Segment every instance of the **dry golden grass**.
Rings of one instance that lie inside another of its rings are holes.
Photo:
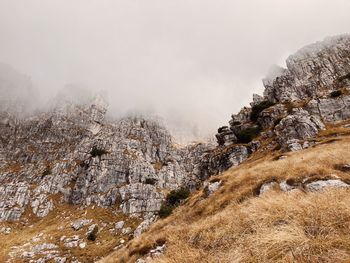
[[[313,180],[338,176],[346,181],[350,180],[350,174],[336,169],[337,165],[350,163],[350,136],[337,137],[337,140],[329,141],[328,134],[322,134],[325,143],[297,153],[289,153],[287,159],[275,161],[279,153],[261,154],[254,156],[247,162],[220,175],[215,177],[223,182],[223,186],[206,200],[201,191],[196,193],[181,207],[177,208],[171,216],[154,224],[151,229],[140,237],[129,242],[127,246],[113,253],[100,262],[106,263],[115,262],[133,262],[144,255],[160,241],[165,240],[167,247],[165,254],[152,262],[160,263],[171,262],[175,263],[210,262],[350,262],[350,190],[334,189],[322,192],[312,193],[300,190],[284,193],[279,190],[273,190],[260,197],[256,195],[263,182],[274,180],[278,182],[289,179],[298,182],[306,178]],[[337,130],[335,126],[332,134]]]
[[[59,204],[55,201],[56,205],[55,211],[50,213],[46,218],[38,218],[32,213],[29,206],[23,217],[28,219],[30,223],[30,227],[22,222],[1,223],[0,228],[5,226],[12,228],[12,233],[8,235],[0,233],[0,262],[6,262],[9,258],[9,251],[17,251],[10,248],[16,246],[20,247],[29,242],[34,237],[41,233],[46,237],[35,244],[49,243],[53,243],[57,244],[62,255],[67,254],[74,256],[84,263],[93,262],[112,251],[118,245],[121,239],[128,240],[128,236],[120,233],[117,235],[108,231],[115,226],[113,224],[123,219],[127,226],[134,228],[140,223],[140,220],[129,218],[122,214],[116,214],[112,212],[113,208],[109,210],[97,207],[90,207],[84,210],[80,210],[77,206],[73,206],[68,204]],[[74,231],[71,226],[71,222],[83,218],[92,219],[94,223],[98,224],[99,228],[99,233],[95,242],[87,240],[85,236],[87,230],[87,226],[78,231]],[[87,249],[73,248],[66,248],[60,240],[61,236],[71,237],[78,234],[87,244]],[[24,260],[16,259],[10,262],[27,262]],[[104,228],[103,223],[108,223]]]

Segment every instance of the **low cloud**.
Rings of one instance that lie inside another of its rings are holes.
[[[0,61],[12,66],[30,78],[39,95],[27,97],[44,104],[65,89],[73,97],[79,97],[86,92],[103,92],[109,100],[111,115],[120,116],[129,112],[143,112],[160,114],[173,129],[183,130],[184,136],[201,137],[214,134],[217,127],[226,123],[231,115],[249,102],[253,92],[262,93],[262,80],[272,64],[284,65],[286,57],[301,47],[330,35],[346,33],[350,22],[350,2],[346,0],[248,0],[233,1],[225,0],[151,0],[147,1],[135,0],[126,1],[120,0],[1,0],[0,5]],[[1,97],[7,96],[0,87]]]

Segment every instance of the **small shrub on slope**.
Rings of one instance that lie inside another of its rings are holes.
[[[263,101],[258,104],[253,106],[252,109],[251,115],[250,117],[251,121],[255,121],[254,122],[258,119],[259,114],[264,110],[274,105],[275,104],[269,101]]]
[[[188,198],[190,194],[189,190],[184,188],[180,188],[179,190],[174,190],[169,193],[166,198],[165,203],[163,203],[159,212],[159,216],[162,218],[164,218],[170,215],[175,207],[179,205],[182,201]]]

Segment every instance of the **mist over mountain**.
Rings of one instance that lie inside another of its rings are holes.
[[[261,93],[263,89],[261,80],[269,70],[271,64],[283,65],[287,56],[306,44],[321,40],[326,36],[347,33],[350,18],[347,13],[350,3],[343,0],[278,1],[274,0],[261,1],[255,0],[249,2],[220,0],[216,1],[203,0],[185,1],[94,1],[44,1],[34,0],[20,1],[4,0],[0,2],[0,61],[14,68],[21,74],[27,75],[38,94],[25,96],[25,92],[19,92],[36,106],[44,106],[63,93],[72,98],[86,99],[88,94],[101,93],[109,100],[109,116],[118,117],[133,112],[159,115],[174,129],[181,130],[182,137],[203,138],[214,135],[218,126],[231,114],[249,102],[253,92]],[[2,99],[8,93],[1,89]]]
[[[0,0],[0,262],[59,263],[97,263],[308,262],[350,262],[350,194],[350,1],[343,0],[87,0]]]

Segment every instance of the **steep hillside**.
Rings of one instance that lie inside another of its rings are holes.
[[[131,116],[115,120],[106,118],[108,104],[99,96],[78,103],[60,97],[54,107],[44,112],[23,113],[27,107],[22,97],[18,100],[18,92],[3,103],[6,107],[0,109],[0,236],[3,240],[0,247],[0,262],[95,262],[114,251],[104,262],[189,262],[268,262],[272,261],[291,262],[344,262],[349,260],[348,223],[349,212],[346,206],[348,200],[350,127],[350,35],[332,37],[304,48],[288,58],[286,69],[278,68],[263,81],[265,88],[264,96],[254,95],[250,106],[233,115],[228,125],[218,129],[217,144],[196,143],[183,147],[176,144],[167,129],[156,118]],[[11,71],[19,80],[15,86],[0,82],[0,90],[18,86],[30,90],[26,78]]]
[[[350,35],[344,35],[327,39],[304,48],[287,59],[287,69],[275,68],[273,73],[263,81],[265,88],[264,96],[254,95],[250,107],[245,107],[237,114],[232,115],[229,125],[219,128],[217,136],[218,146],[202,157],[201,169],[209,178],[204,184],[204,188],[194,194],[168,218],[157,222],[150,231],[126,245],[102,262],[269,262],[348,262],[350,258],[350,247],[347,235],[350,212],[347,207],[349,182],[350,102]],[[229,167],[240,165],[226,172]]]
[[[24,119],[9,107],[6,111],[1,111],[0,134],[0,223],[0,232],[8,235],[7,242],[0,247],[0,261],[57,260],[71,260],[75,258],[82,262],[91,262],[109,252],[123,240],[127,240],[140,234],[154,221],[167,192],[184,187],[195,190],[201,183],[200,157],[211,146],[198,143],[184,147],[177,147],[168,131],[155,119],[133,116],[113,121],[104,119],[108,106],[99,96],[85,104],[73,104],[68,101],[58,103],[54,109]],[[85,249],[89,240],[89,229],[99,232],[97,242],[90,242],[89,248],[103,243],[107,250],[91,250]],[[74,224],[80,225],[74,229]]]
[[[336,127],[329,127],[330,133],[324,133],[317,139],[318,145],[300,152],[281,155],[273,152],[264,155],[256,154],[242,164],[210,179],[209,186],[218,183],[219,188],[208,196],[208,186],[190,197],[183,206],[178,207],[172,215],[154,224],[150,230],[137,239],[133,240],[124,248],[117,251],[101,262],[105,263],[116,262],[265,262],[349,262],[350,258],[349,220],[350,216],[349,202],[350,198],[350,128],[343,128],[345,122]],[[142,257],[145,261],[141,260],[135,261]]]

